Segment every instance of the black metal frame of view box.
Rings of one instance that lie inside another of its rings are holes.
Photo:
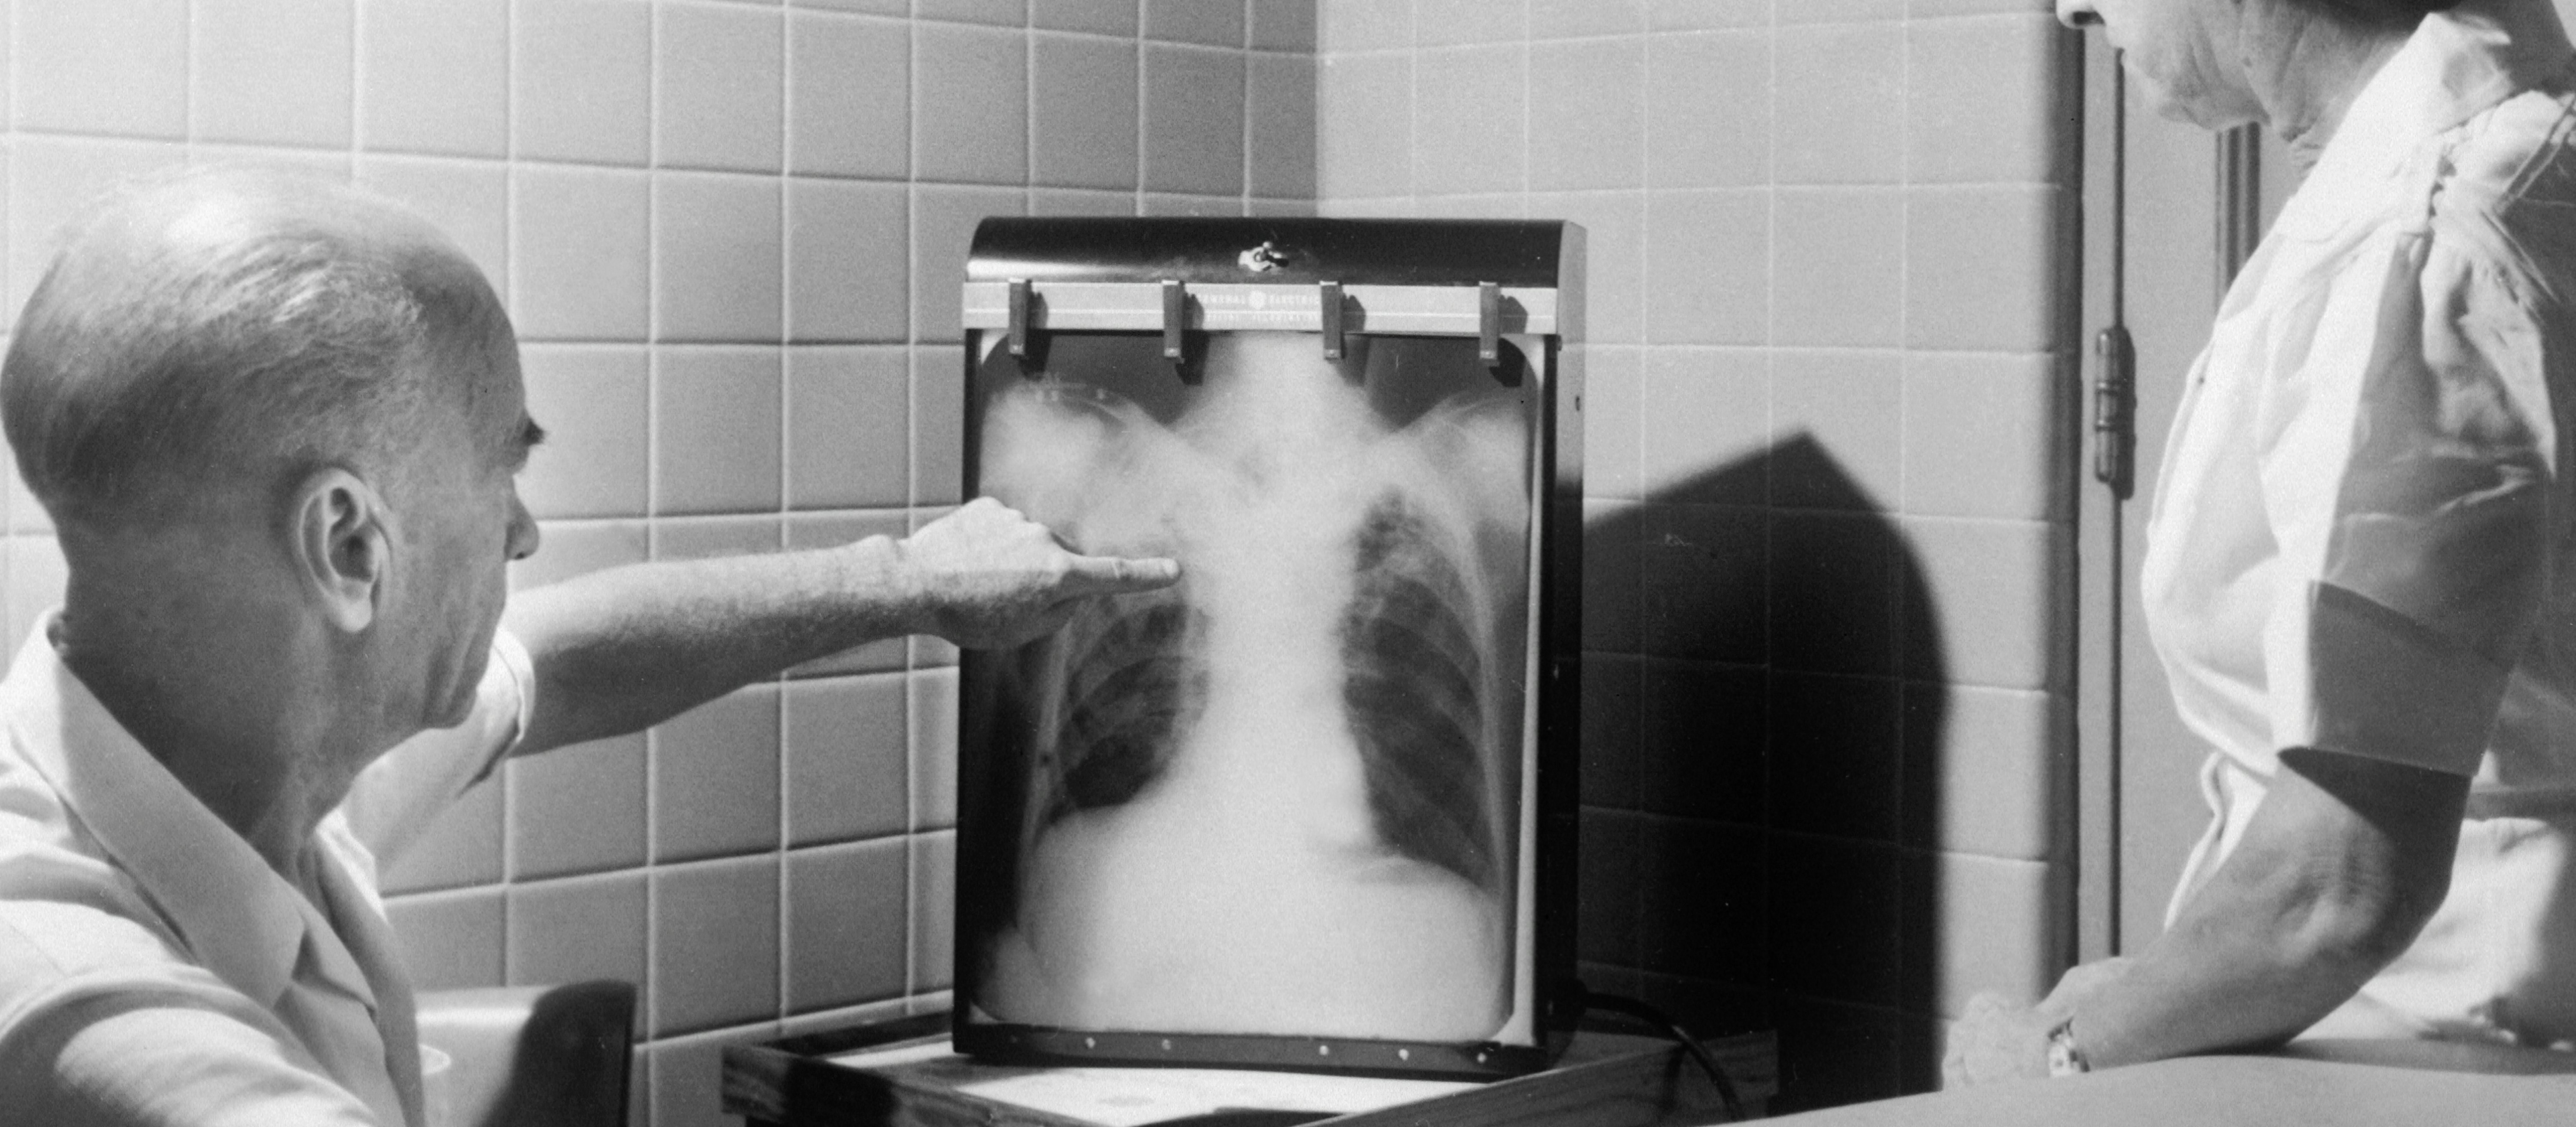
[[[964,292],[965,496],[996,495],[1086,552],[1179,557],[1185,577],[1173,590],[1097,602],[1048,640],[962,657],[954,1042],[960,1051],[1001,1062],[1194,1065],[1430,1076],[1507,1076],[1546,1067],[1580,1015],[1573,973],[1581,499],[1579,328],[1583,232],[1564,222],[1278,219],[987,219],[977,231]]]

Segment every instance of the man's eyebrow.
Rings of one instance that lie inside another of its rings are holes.
[[[547,431],[530,417],[523,416],[517,433],[511,460],[514,466],[524,467],[532,450],[543,443],[547,436]]]

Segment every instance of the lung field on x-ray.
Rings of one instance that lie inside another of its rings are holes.
[[[1207,687],[1206,666],[1183,648],[1192,622],[1204,615],[1177,599],[1157,599],[1148,604],[1125,608],[1107,620],[1086,649],[1070,655],[1061,681],[1064,715],[1047,761],[1056,785],[1043,812],[1047,823],[1075,810],[1117,806],[1133,799],[1155,778]]]
[[[1213,338],[1198,387],[1180,389],[1167,371],[1058,369],[985,387],[978,484],[1090,553],[1174,555],[1186,573],[1173,590],[1092,603],[1059,634],[998,661],[997,707],[1010,714],[1025,778],[993,781],[1021,794],[990,809],[1019,811],[1004,910],[966,913],[989,933],[970,937],[976,1010],[998,1020],[1057,1027],[1460,1040],[1490,1038],[1511,1014],[1523,732],[1531,423],[1520,392],[1458,362],[1457,342],[1377,342],[1371,362],[1325,363],[1312,335],[1242,334]],[[1438,364],[1432,393],[1403,382]]]
[[[1496,876],[1494,827],[1484,795],[1499,764],[1487,759],[1484,660],[1475,625],[1465,618],[1476,606],[1469,580],[1431,538],[1428,526],[1403,496],[1391,493],[1369,508],[1355,539],[1355,594],[1342,618],[1347,722],[1363,758],[1377,828],[1390,846],[1407,855],[1442,866],[1481,886]]]

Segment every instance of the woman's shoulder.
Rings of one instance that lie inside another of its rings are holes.
[[[2446,136],[2426,213],[2432,254],[2463,277],[2482,277],[2506,287],[2520,302],[2566,308],[2576,299],[2576,89],[2539,89],[2523,91],[2468,121]]]
[[[2448,135],[2442,159],[2450,190],[2468,203],[2508,208],[2521,203],[2576,205],[2576,88],[2541,88],[2522,91],[2475,116]]]

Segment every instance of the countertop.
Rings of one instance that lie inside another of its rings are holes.
[[[2184,1058],[2057,1080],[2034,1080],[1876,1102],[1785,1117],[1780,1121],[1800,1127],[1942,1127],[2080,1124],[2110,1127],[2329,1124],[2356,1127],[2470,1124],[2485,1127],[2576,1124],[2576,1054],[2499,1047],[2419,1042],[2311,1042],[2275,1054]]]

